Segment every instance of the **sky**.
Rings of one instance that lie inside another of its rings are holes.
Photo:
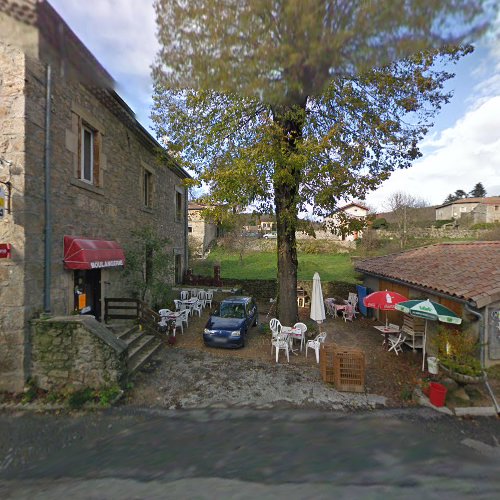
[[[478,45],[474,53],[461,60],[452,70],[456,75],[448,85],[448,89],[455,92],[451,102],[443,108],[432,129],[421,144],[422,157],[409,169],[396,171],[381,187],[367,196],[366,203],[376,211],[387,211],[387,199],[395,192],[404,192],[433,205],[441,204],[448,195],[459,189],[469,192],[480,181],[485,188],[488,196],[500,195],[500,41],[485,40]],[[150,128],[149,116],[152,100],[152,86],[150,70],[157,48],[155,18],[152,0],[48,0],[82,41],[117,82],[117,92],[135,112],[138,119],[146,128]]]

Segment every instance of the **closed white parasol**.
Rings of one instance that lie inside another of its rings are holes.
[[[325,309],[324,304],[320,276],[316,271],[313,278],[313,285],[312,292],[311,305],[310,318],[315,321],[319,324],[323,322],[326,318]]]

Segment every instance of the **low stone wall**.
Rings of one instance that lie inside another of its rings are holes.
[[[271,298],[275,298],[277,294],[277,282],[274,280],[233,280],[223,279],[224,287],[237,288],[242,288],[243,292],[253,296],[260,300],[268,301]],[[322,282],[322,289],[324,298],[329,297],[347,298],[349,292],[356,292],[356,285],[351,283],[339,282]],[[297,285],[305,290],[308,296],[311,297],[313,284],[312,280],[299,280]]]
[[[125,342],[117,338],[106,327],[90,316],[70,316],[36,320],[32,320],[32,341],[31,376],[35,381],[38,387],[48,390],[58,390],[68,387],[89,387],[96,388],[120,383],[126,373],[127,367],[127,346]]]
[[[421,238],[446,238],[457,239],[472,238],[480,241],[490,230],[476,230],[456,228],[412,228],[410,232],[412,237]],[[375,232],[380,238],[395,239],[399,238],[398,232],[379,229]]]

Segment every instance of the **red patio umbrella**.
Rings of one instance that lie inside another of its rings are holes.
[[[396,304],[409,300],[406,297],[396,292],[386,290],[384,291],[377,291],[370,294],[364,297],[363,302],[366,307],[382,310],[384,311],[395,310]],[[386,327],[388,323],[387,315],[386,316]]]

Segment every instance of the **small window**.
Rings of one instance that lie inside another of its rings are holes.
[[[145,207],[152,208],[152,202],[153,176],[151,172],[145,169],[143,171],[143,177],[142,182],[143,186],[143,203]]]
[[[498,205],[495,205],[495,209],[494,207],[495,211],[498,211],[500,208]]]
[[[174,275],[175,283],[178,284],[182,283],[182,277],[183,279],[182,272],[182,258],[181,254],[175,254],[174,267]]]
[[[183,209],[183,197],[181,192],[176,191],[176,221],[180,222],[184,218],[182,217]]]
[[[86,126],[82,126],[81,149],[81,179],[84,181],[92,184],[94,180],[94,134],[95,132]]]
[[[188,226],[188,233],[192,233],[193,231],[193,230],[192,226]]]

